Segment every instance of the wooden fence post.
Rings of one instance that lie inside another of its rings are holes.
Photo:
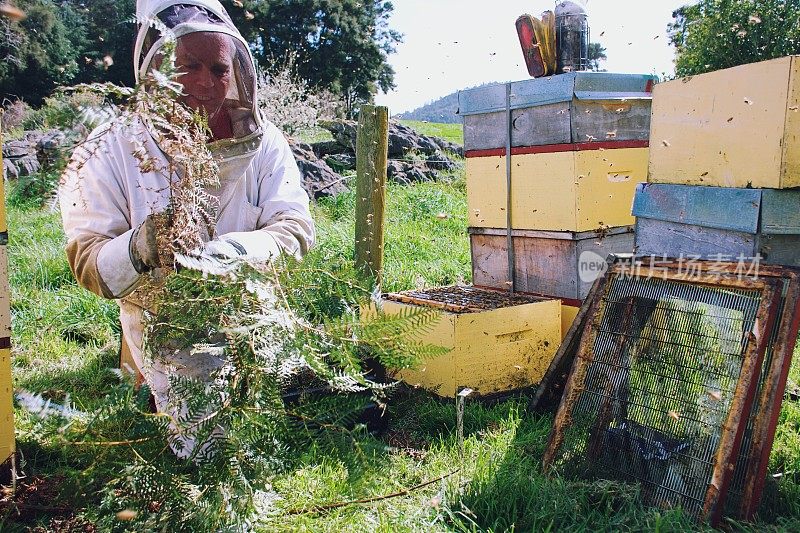
[[[356,168],[357,172],[355,222],[355,265],[375,277],[380,285],[383,264],[385,191],[386,192],[388,148],[388,107],[365,105],[360,110],[356,144]]]

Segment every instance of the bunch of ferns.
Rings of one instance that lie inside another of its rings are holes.
[[[84,490],[97,495],[103,504],[87,514],[103,529],[164,531],[249,529],[258,515],[270,511],[270,479],[297,465],[298,452],[309,447],[332,453],[354,465],[371,454],[376,443],[359,420],[366,404],[382,407],[394,385],[383,378],[380,369],[409,367],[442,351],[413,340],[437,321],[436,312],[419,310],[390,315],[382,313],[374,283],[360,274],[349,259],[323,251],[313,251],[302,261],[283,257],[268,263],[255,263],[243,258],[198,261],[192,254],[216,216],[212,190],[217,183],[217,168],[206,146],[207,126],[203,117],[180,105],[169,50],[161,69],[132,91],[99,84],[88,88],[127,101],[119,106],[120,125],[136,120],[149,124],[170,163],[169,174],[174,176],[164,246],[177,265],[165,277],[151,280],[143,356],[152,358],[169,351],[196,351],[215,354],[223,363],[207,380],[171,376],[171,387],[182,408],[177,418],[152,412],[147,384],[138,388],[124,375],[92,413],[47,403],[39,396],[27,394],[19,400],[41,415],[42,431],[50,431],[60,442],[86,450],[94,458],[83,474]],[[191,434],[197,443],[183,460],[176,454],[184,444],[176,436]],[[143,150],[137,154],[143,171],[152,170],[153,160]]]

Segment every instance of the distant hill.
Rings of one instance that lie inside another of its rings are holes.
[[[455,92],[418,108],[412,111],[398,114],[393,117],[398,119],[424,121],[439,123],[461,123],[462,121],[460,116],[456,114],[458,109],[458,93]]]
[[[437,123],[462,123],[462,117],[457,114],[458,108],[458,92],[455,92],[420,107],[412,111],[397,114],[393,118],[405,120],[427,121]],[[481,87],[494,84],[494,82],[478,85],[477,87]]]

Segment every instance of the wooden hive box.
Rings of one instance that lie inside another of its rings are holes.
[[[734,261],[738,259],[755,257],[760,253],[763,263],[800,267],[800,190],[748,189],[662,184],[641,184],[637,189],[633,210],[636,217],[636,253],[640,255],[663,257],[687,257],[696,256],[703,259]]]
[[[537,294],[566,300],[574,306],[580,306],[580,302],[588,293],[608,254],[632,253],[634,242],[633,225],[608,229],[603,232],[555,232],[528,230],[513,230],[515,289],[520,292]],[[489,228],[469,228],[471,245],[473,284],[481,287],[508,288],[508,249],[505,229]]]
[[[613,140],[648,140],[649,131],[651,92],[656,76],[644,75],[586,72],[578,72],[503,84],[494,84],[458,92],[459,113],[464,119],[464,147],[465,151],[505,148],[508,129],[506,112],[507,100],[511,111],[511,144],[515,147],[580,143]]]
[[[512,225],[513,229],[583,232],[604,228],[632,225],[634,221],[630,211],[636,185],[646,179],[648,155],[647,147],[630,148],[624,140],[613,143],[595,143],[564,151],[552,152],[541,147],[514,150],[512,157]],[[468,219],[470,227],[503,228],[507,226],[507,185],[505,155],[466,157]]]
[[[658,84],[654,90],[651,126],[651,155],[649,173],[649,182],[728,187],[787,188],[800,186],[800,83],[798,55],[732,68]]]
[[[441,311],[441,317],[432,330],[419,339],[424,343],[447,348],[450,352],[431,360],[423,361],[417,369],[397,371],[394,375],[409,385],[422,387],[444,397],[452,397],[465,386],[482,395],[497,394],[538,384],[551,362],[562,340],[561,305],[560,300],[518,295],[511,300],[507,291],[486,290],[468,286],[439,288],[426,291],[413,291],[385,296],[382,303],[384,312],[393,313],[410,306],[436,306],[448,300],[453,291],[461,294],[459,301],[469,304],[464,306],[453,306]],[[469,301],[480,302],[487,299],[499,302],[499,306],[471,307]]]
[[[562,325],[561,337],[563,341],[566,336],[580,309],[580,302],[566,302],[562,301],[561,312],[561,327]]]

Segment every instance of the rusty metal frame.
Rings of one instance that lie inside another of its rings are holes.
[[[659,262],[659,269],[638,265],[636,272],[626,273],[624,264],[614,264],[606,275],[596,281],[589,296],[552,365],[534,401],[534,407],[540,407],[548,398],[569,360],[569,349],[574,350],[577,341],[577,355],[570,371],[543,458],[544,471],[551,471],[557,454],[564,440],[566,427],[570,425],[573,410],[580,394],[594,356],[593,350],[603,314],[599,312],[604,305],[602,296],[608,293],[613,275],[627,275],[633,278],[651,277],[696,285],[761,290],[761,300],[750,336],[753,341],[747,344],[738,381],[717,449],[713,472],[706,493],[701,517],[716,525],[721,519],[727,494],[755,397],[763,362],[782,296],[782,279],[793,275],[790,270],[779,267],[760,267],[757,277],[750,278],[737,276],[739,266],[735,263],[728,264],[700,262],[707,270],[689,276],[681,272],[679,261]],[[757,406],[760,413],[753,433],[771,446],[790,362],[795,337],[800,320],[796,311],[800,301],[800,288],[790,282],[791,304],[785,306],[780,341],[775,344],[781,350],[770,367],[780,369],[780,373],[770,372]],[[745,514],[750,517],[757,506],[763,484],[763,477],[769,452],[768,447],[752,448],[761,452],[758,459],[750,464],[745,502]]]
[[[794,350],[800,324],[800,279],[795,271],[783,272],[783,277],[788,280],[787,293],[785,297],[782,319],[779,328],[778,336],[773,345],[772,361],[766,372],[765,380],[755,406],[756,412],[752,433],[751,448],[761,452],[751,457],[746,473],[740,517],[751,521],[759,507],[767,473],[768,461],[774,439]]]

